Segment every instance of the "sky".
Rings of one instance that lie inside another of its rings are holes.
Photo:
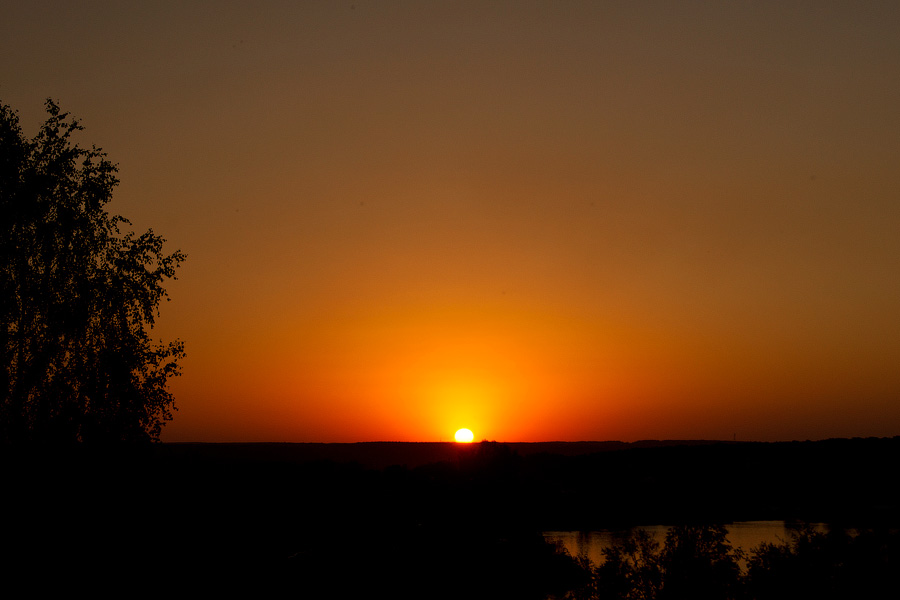
[[[150,2],[3,2],[0,24],[0,101],[17,109],[26,135],[36,135],[48,96],[82,122],[81,144],[101,146],[119,166],[120,184],[108,209],[129,218],[137,232],[151,228],[188,255],[151,335],[187,344],[182,376],[171,382],[178,410],[162,441],[449,441],[461,426],[496,441],[687,439],[781,440],[900,435],[900,4],[894,2],[417,2],[167,1]]]

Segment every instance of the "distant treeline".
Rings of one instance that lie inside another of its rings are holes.
[[[900,438],[766,444],[734,443],[627,447],[571,456],[556,452],[520,453],[516,446],[489,442],[441,447],[451,455],[419,466],[366,467],[358,461],[292,457],[289,445],[167,445],[0,449],[6,521],[2,543],[5,574],[26,578],[39,587],[73,581],[114,586],[150,576],[158,586],[180,585],[186,578],[206,587],[221,583],[231,590],[240,581],[294,591],[314,589],[328,597],[359,597],[372,589],[391,588],[393,597],[450,597],[477,584],[494,597],[542,598],[549,593],[573,589],[583,571],[544,542],[540,531],[621,528],[644,524],[716,524],[739,520],[792,519],[860,527],[897,525],[899,495],[893,470],[900,456]]]
[[[900,532],[880,527],[849,531],[837,527],[825,533],[808,527],[794,530],[789,539],[776,543],[765,543],[746,552],[731,547],[725,527],[710,525],[681,525],[670,528],[662,545],[644,530],[636,529],[624,540],[603,551],[604,561],[598,566],[580,558],[583,580],[564,597],[574,600],[793,600],[800,598],[833,599],[862,598],[896,598],[900,593],[897,569],[900,558]]]

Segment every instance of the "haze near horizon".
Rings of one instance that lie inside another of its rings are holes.
[[[0,99],[18,110],[25,133],[35,135],[47,96],[83,122],[83,144],[102,146],[121,171],[111,210],[132,220],[138,231],[151,227],[188,255],[153,334],[186,341],[184,375],[173,383],[178,412],[162,433],[163,441],[449,441],[461,427],[498,441],[690,439],[780,440],[900,434],[900,169],[900,7],[893,3],[566,3],[263,2],[166,3],[135,6],[112,2],[13,4],[0,24]]]

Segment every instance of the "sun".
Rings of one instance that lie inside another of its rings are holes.
[[[458,429],[455,434],[455,438],[456,442],[463,443],[470,443],[474,440],[474,435],[472,431],[466,428]]]

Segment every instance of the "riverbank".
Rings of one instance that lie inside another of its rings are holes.
[[[277,585],[289,590],[313,586],[345,598],[382,585],[408,590],[410,598],[424,585],[449,591],[481,580],[500,597],[498,588],[545,593],[573,577],[565,562],[547,553],[541,531],[611,529],[634,525],[788,519],[856,525],[895,524],[900,513],[892,467],[900,456],[900,438],[770,444],[714,443],[623,447],[572,455],[546,451],[522,453],[513,445],[490,443],[440,446],[450,457],[416,466],[397,464],[376,468],[352,460],[291,457],[291,448],[263,445],[162,445],[138,448],[3,449],[5,532],[2,557],[9,573],[25,576],[37,586],[76,580],[86,585],[124,585],[146,578],[165,589],[188,580],[197,585]]]

